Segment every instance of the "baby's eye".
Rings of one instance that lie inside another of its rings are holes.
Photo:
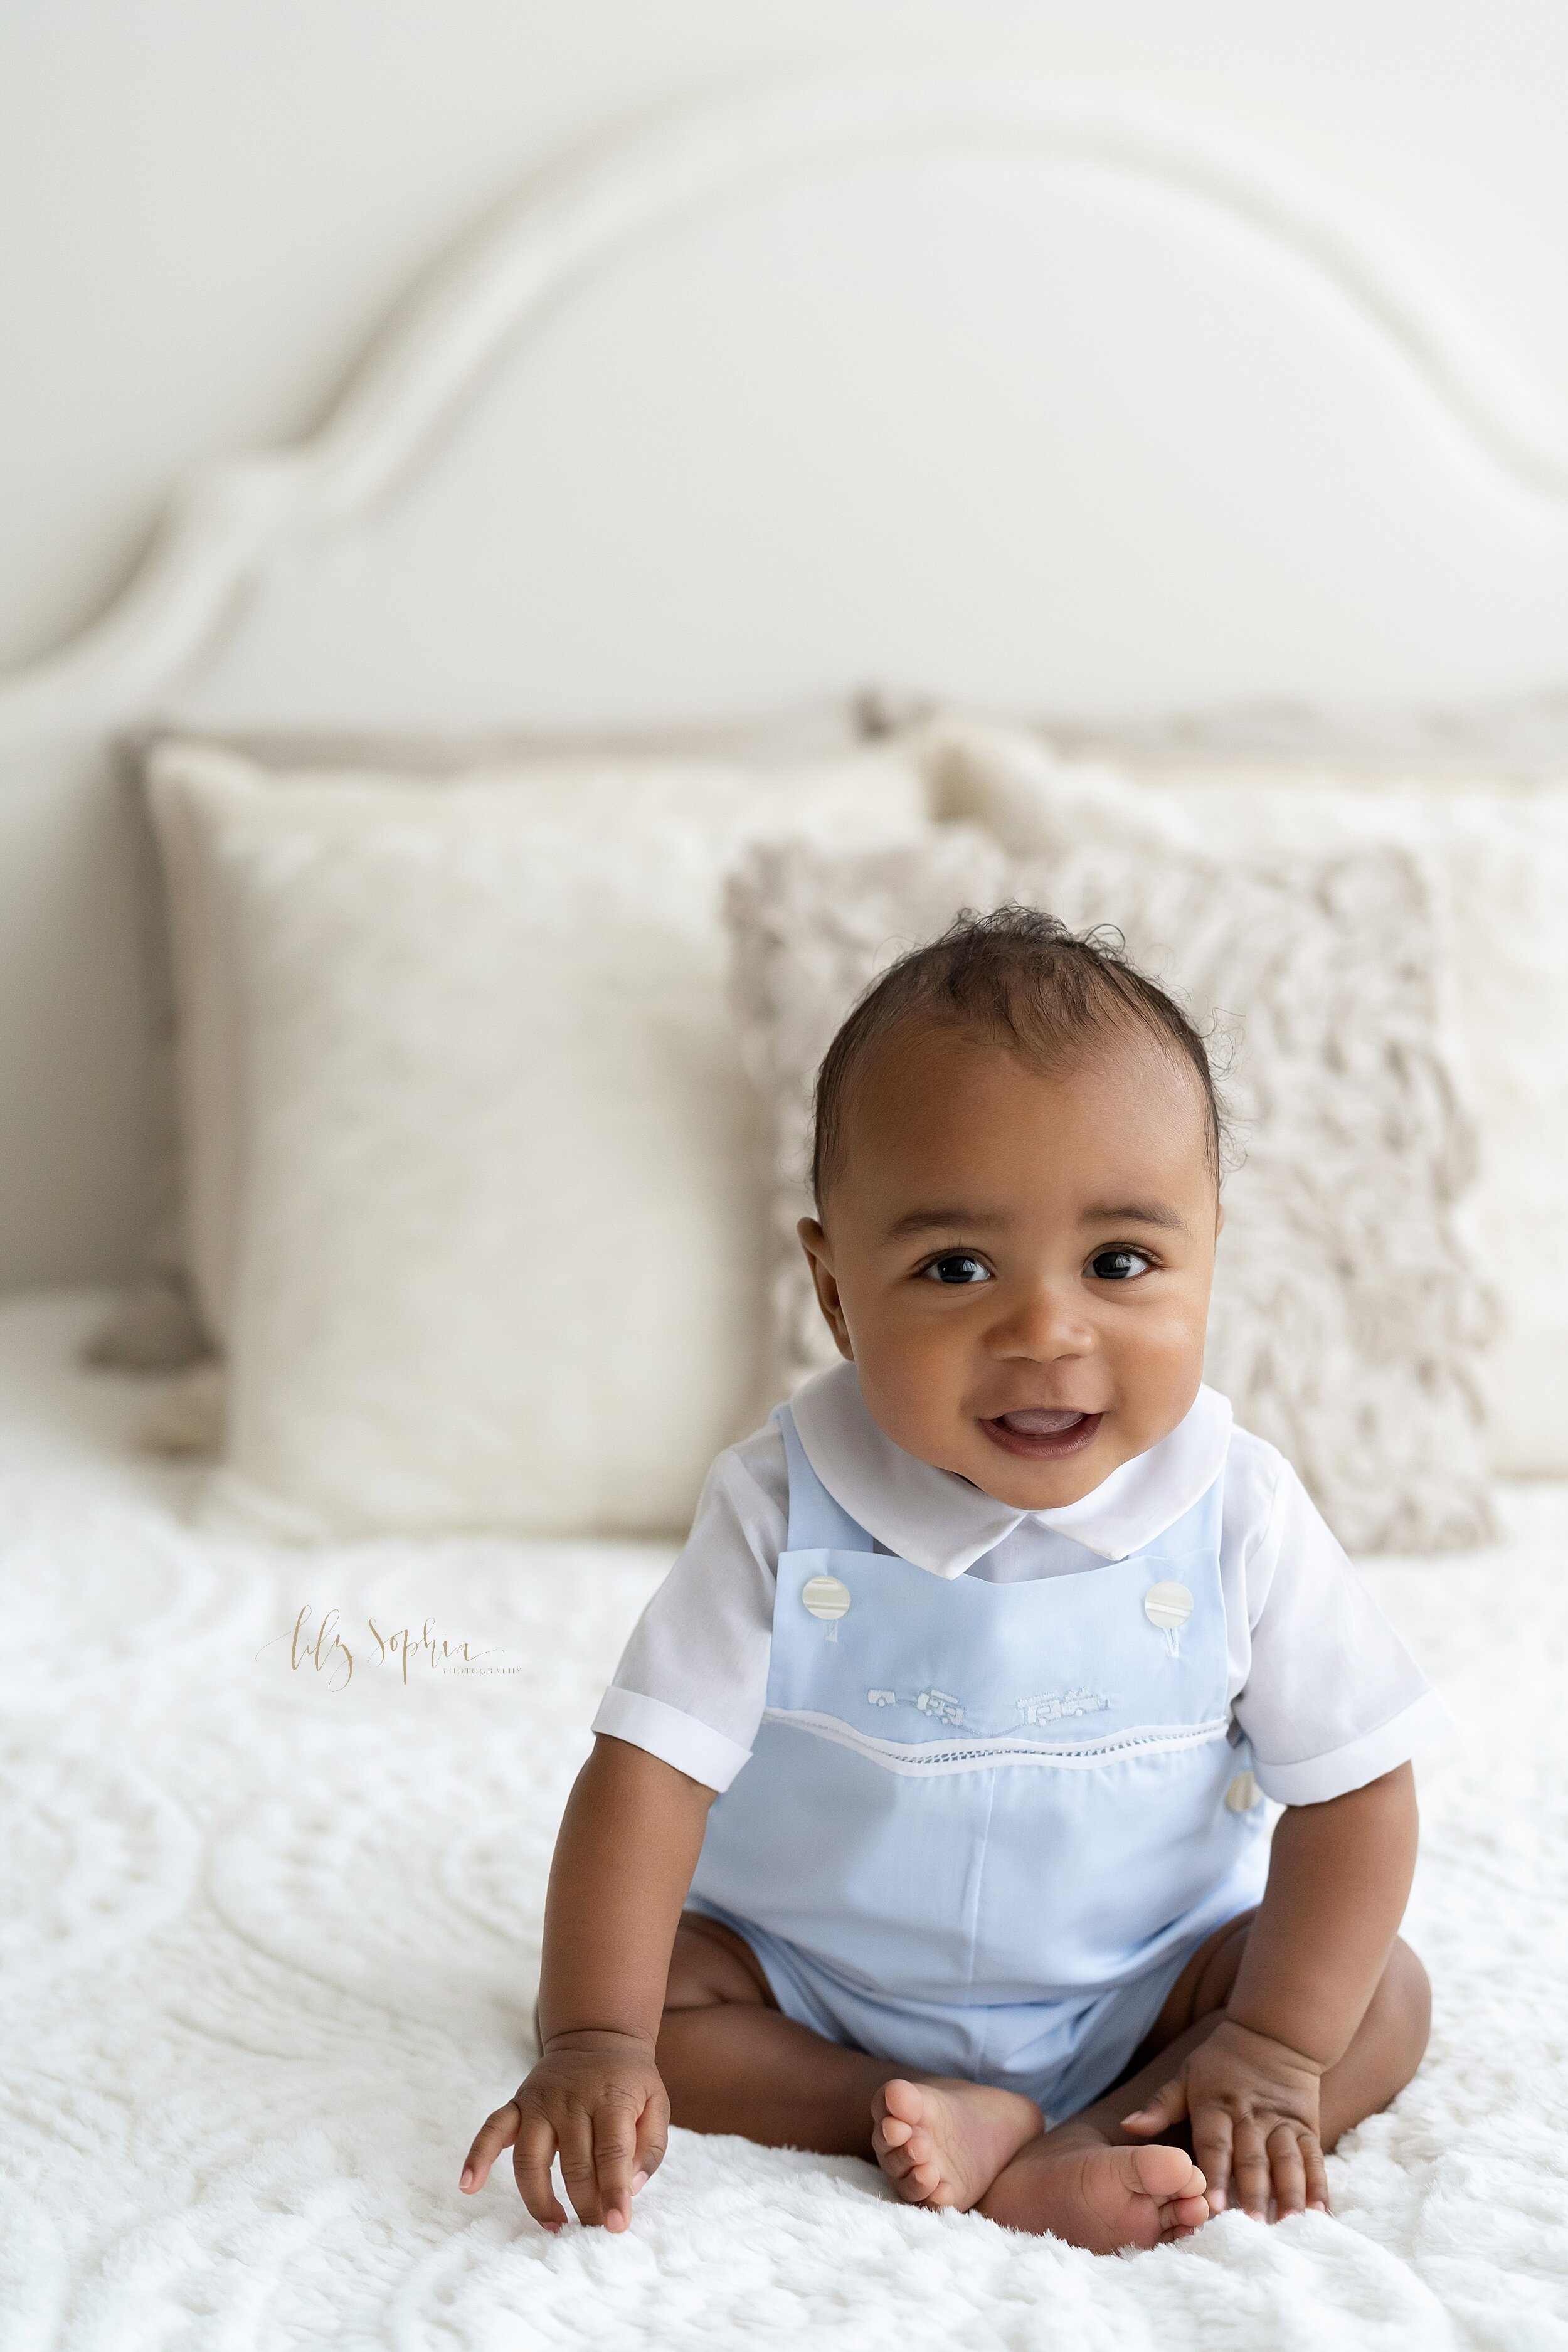
[[[926,1278],[950,1285],[967,1285],[989,1281],[992,1277],[983,1262],[970,1253],[956,1252],[944,1255],[921,1270]]]
[[[1090,1263],[1090,1272],[1098,1279],[1117,1282],[1129,1280],[1149,1270],[1152,1261],[1142,1253],[1135,1249],[1121,1248],[1100,1252]]]

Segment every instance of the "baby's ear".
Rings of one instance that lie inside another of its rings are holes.
[[[831,1249],[821,1223],[815,1218],[804,1217],[797,1222],[797,1234],[808,1261],[819,1307],[833,1334],[841,1355],[853,1361],[853,1349],[832,1264]]]

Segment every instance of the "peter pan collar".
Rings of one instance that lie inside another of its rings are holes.
[[[1069,1538],[1109,1561],[1123,1559],[1149,1545],[1186,1512],[1212,1485],[1225,1465],[1233,1415],[1228,1400],[1205,1385],[1179,1425],[1150,1450],[1120,1465],[1090,1495],[1062,1507],[1028,1513],[1007,1506],[953,1474],[925,1464],[896,1445],[875,1423],[862,1399],[854,1365],[846,1361],[809,1380],[790,1402],[806,1459],[831,1496],[858,1525],[893,1553],[946,1580],[962,1574],[1025,1522]]]

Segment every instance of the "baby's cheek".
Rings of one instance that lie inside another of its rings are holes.
[[[862,1394],[868,1410],[884,1433],[905,1450],[924,1460],[941,1460],[963,1418],[960,1404],[963,1391],[964,1359],[953,1349],[923,1334],[912,1342],[857,1350],[857,1363]]]
[[[1140,1328],[1120,1331],[1108,1348],[1122,1413],[1138,1426],[1142,1444],[1152,1444],[1176,1425],[1193,1403],[1202,1379],[1205,1342],[1205,1318],[1184,1307],[1146,1319]]]

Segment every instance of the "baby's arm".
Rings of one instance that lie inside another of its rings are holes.
[[[663,2158],[669,2107],[654,2055],[675,1935],[715,1792],[637,1747],[602,1735],[572,1790],[556,1844],[547,1895],[539,2011],[540,2058],[511,2101],[487,2118],[466,2159],[459,2186],[470,2193],[482,2187],[499,2153],[512,2145],[518,2187],[530,2213],[550,2231],[567,2219],[551,2187],[551,2163],[559,2151],[564,2183],[578,2218],[616,2231],[628,2226],[632,2192]]]
[[[1225,2014],[1214,2032],[1189,2053],[1175,2077],[1122,2126],[1142,2138],[1190,2116],[1194,2160],[1206,2178],[1214,2211],[1235,2197],[1248,2211],[1266,2214],[1271,2190],[1280,2211],[1328,2202],[1320,2133],[1319,2086],[1321,2076],[1345,2054],[1382,1978],[1407,1901],[1416,1853],[1417,1814],[1413,1771],[1407,1764],[1331,1801],[1288,1808],[1275,1832],[1267,1888]]]

